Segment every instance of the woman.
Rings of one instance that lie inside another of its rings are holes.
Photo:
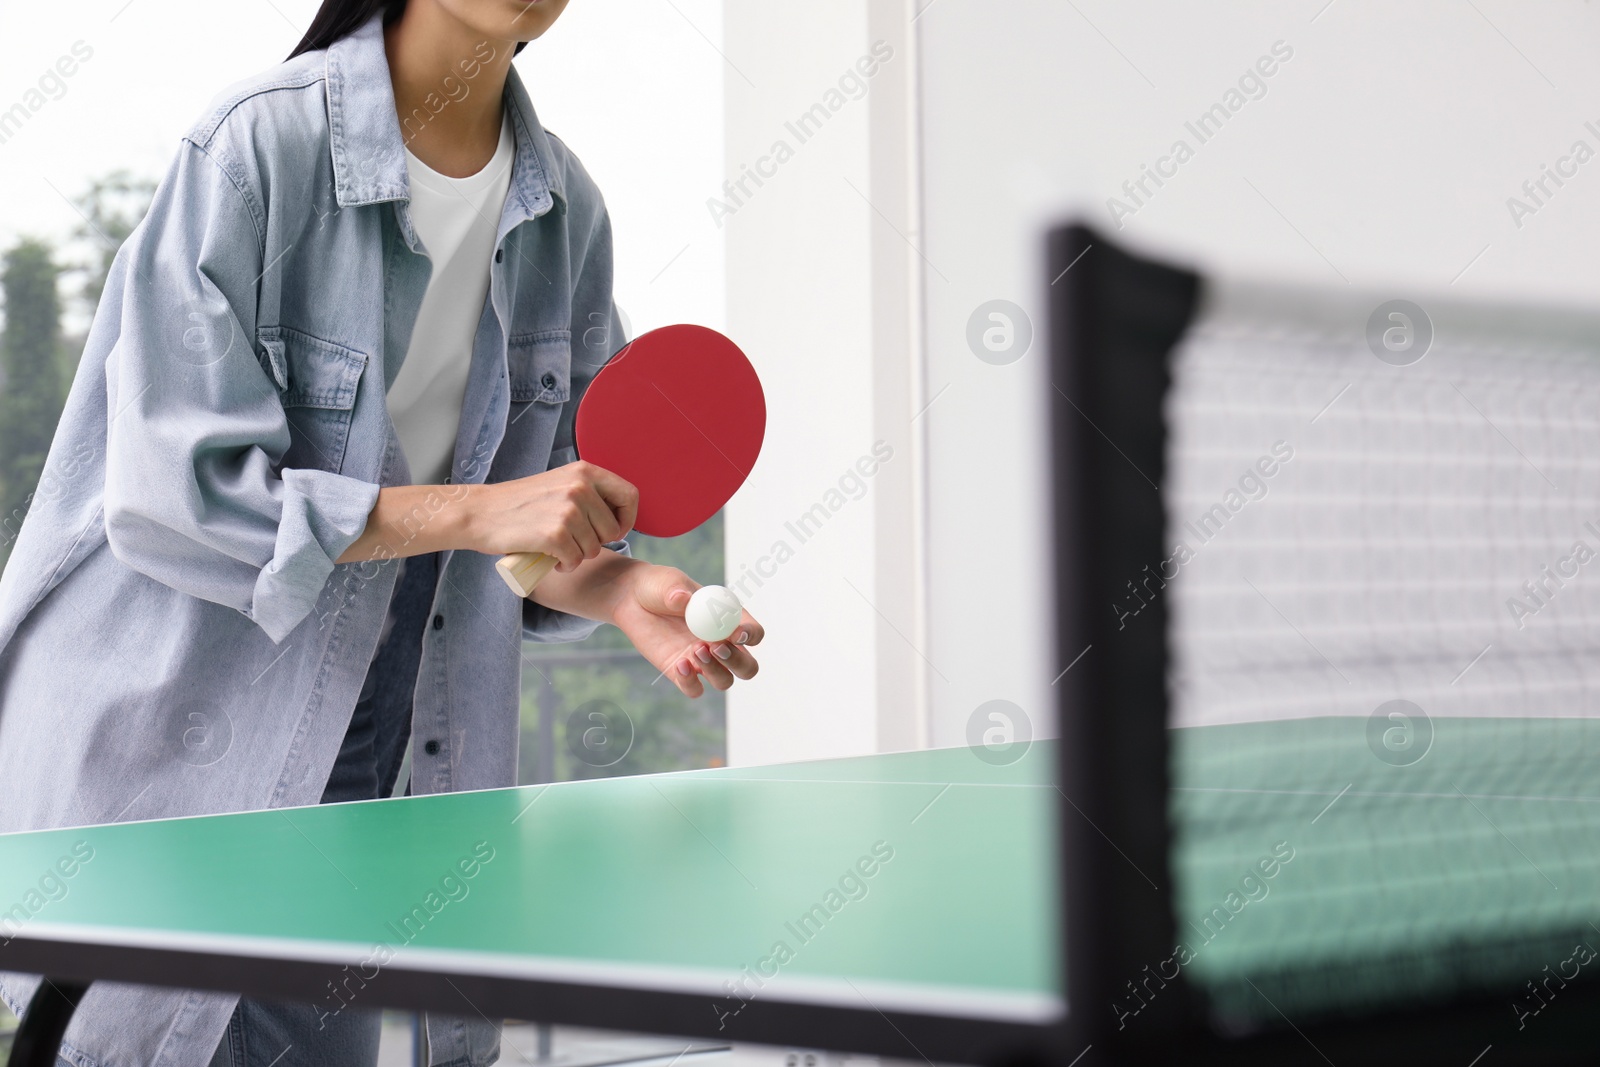
[[[0,585],[0,832],[390,796],[409,735],[414,737],[410,791],[424,793],[515,785],[521,640],[574,641],[611,621],[689,697],[754,676],[761,626],[746,615],[731,641],[708,645],[691,637],[681,617],[694,583],[680,572],[629,558],[626,542],[637,500],[632,485],[574,458],[572,414],[586,385],[623,340],[613,300],[609,221],[600,195],[576,158],[540,126],[510,58],[559,18],[566,0],[327,0],[289,62],[229,90],[187,134],[145,220],[117,256],[33,504]],[[379,1016],[366,1005],[342,1010],[98,983],[77,1011],[63,1051],[77,1067],[132,1064],[219,1065],[316,1064],[375,1064]],[[486,1065],[497,1058],[498,1030],[471,1016],[428,1020],[432,1063]],[[535,549],[561,561],[528,601],[518,601],[492,567],[499,554]],[[11,974],[0,987],[14,1010],[24,1006],[37,981]]]

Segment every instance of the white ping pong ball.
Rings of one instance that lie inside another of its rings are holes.
[[[685,620],[690,632],[703,641],[714,642],[725,640],[736,630],[741,619],[742,606],[736,595],[723,586],[710,585],[702,587],[693,593],[685,612]]]

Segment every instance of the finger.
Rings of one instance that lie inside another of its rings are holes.
[[[692,593],[700,587],[695,581],[674,568],[662,567],[652,567],[641,583],[637,595],[638,604],[645,609],[659,615],[683,617]]]
[[[568,485],[566,493],[566,502],[572,506],[565,520],[566,527],[584,551],[584,559],[592,558],[597,554],[602,541],[611,539],[603,536],[599,531],[612,525],[608,510],[590,485],[581,480]]]
[[[569,572],[576,568],[583,560],[580,548],[576,541],[572,539],[570,532],[564,530],[558,538],[551,546],[544,550],[547,554],[555,556],[558,562],[556,569],[564,573]]]
[[[625,534],[615,515],[600,495],[588,486],[576,501],[583,515],[584,520],[594,532],[600,543],[618,541]]]
[[[601,547],[601,542],[587,515],[581,513],[569,517],[567,524],[567,531],[578,547],[582,560],[592,559],[597,555]]]
[[[748,680],[754,677],[759,671],[759,666],[753,654],[743,647],[733,645],[727,642],[719,642],[710,648],[713,654],[723,665],[728,670],[739,679]]]
[[[702,695],[704,691],[699,675],[695,671],[690,661],[686,656],[677,660],[670,668],[668,673],[681,692],[692,698],[696,698]]]
[[[716,690],[728,690],[733,683],[734,677],[721,661],[714,656],[709,646],[703,643],[696,645],[693,653],[699,664],[699,669],[704,677]]]
[[[758,645],[764,637],[764,628],[747,611],[743,611],[741,617],[741,622],[730,639],[735,645]]]
[[[632,528],[637,514],[639,494],[637,488],[621,477],[605,469],[591,465],[589,482],[613,513],[621,531],[617,537],[625,536]]]

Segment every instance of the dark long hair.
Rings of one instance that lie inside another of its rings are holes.
[[[287,58],[292,59],[306,52],[325,48],[353,33],[379,12],[383,13],[383,25],[387,27],[400,18],[405,9],[406,0],[323,0],[305,35]],[[521,51],[527,42],[518,42],[514,54]]]

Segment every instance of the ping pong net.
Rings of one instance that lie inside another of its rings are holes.
[[[1199,311],[1168,358],[1159,491],[1165,522],[1161,556],[1129,575],[1112,610],[1118,631],[1165,617],[1173,951],[1153,969],[1184,974],[1204,995],[1213,1024],[1239,1031],[1487,994],[1503,997],[1507,1023],[1527,1025],[1581,973],[1600,972],[1600,569],[1600,314],[1284,288],[1206,281]],[[1124,994],[1132,1012],[1155,988],[1140,974]]]

